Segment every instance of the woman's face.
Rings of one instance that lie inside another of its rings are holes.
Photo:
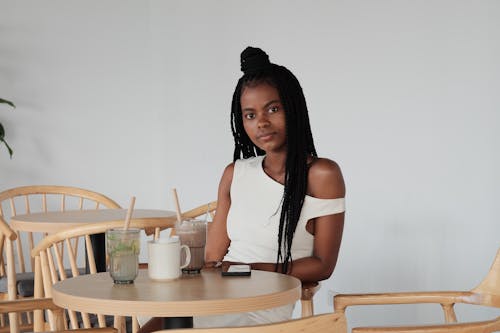
[[[247,86],[243,88],[240,101],[244,128],[251,141],[258,147],[267,153],[278,152],[286,152],[286,126],[285,113],[277,89],[267,83],[261,83],[254,86]]]

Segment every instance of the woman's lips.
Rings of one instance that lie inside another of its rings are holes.
[[[272,139],[275,133],[264,133],[266,134],[262,134],[258,136],[258,139],[261,141],[268,141]]]

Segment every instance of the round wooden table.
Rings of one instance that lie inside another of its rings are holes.
[[[14,230],[28,232],[42,232],[53,233],[61,230],[65,228],[74,227],[82,224],[117,221],[124,221],[127,213],[127,209],[91,209],[89,210],[70,210],[62,212],[60,211],[36,213],[12,216],[10,225]],[[175,212],[163,210],[141,209],[137,209],[133,211],[132,220],[156,221],[162,221],[166,220],[174,222]]]
[[[10,225],[15,231],[30,232],[52,233],[60,231],[64,229],[78,226],[84,224],[105,222],[124,221],[127,213],[127,209],[91,209],[87,210],[79,210],[57,211],[34,213],[12,216],[11,218]],[[148,209],[137,209],[133,211],[131,220],[155,223],[158,222],[163,222],[167,227],[170,222],[173,228],[176,220],[176,213],[172,211]],[[103,254],[95,257],[96,267],[98,272],[106,272],[105,241],[105,234],[96,234],[91,235],[93,252]]]
[[[102,273],[79,276],[58,282],[53,285],[52,296],[54,303],[61,307],[77,311],[109,315],[127,316],[184,317],[244,312],[266,309],[294,303],[301,298],[301,281],[291,276],[272,272],[253,270],[250,277],[222,277],[220,270],[205,270],[196,275],[184,275],[179,279],[167,282],[158,282],[149,279],[147,270],[141,269],[137,278],[133,284],[127,285],[115,285],[108,273]]]

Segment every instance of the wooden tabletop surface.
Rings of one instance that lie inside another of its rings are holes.
[[[90,275],[84,275],[58,282],[53,286],[52,295],[54,303],[64,308],[85,312],[121,316],[133,315],[166,317],[208,315],[252,311],[276,307],[296,302],[301,296],[301,281],[290,276],[272,272],[253,270],[251,277],[222,277],[219,270],[206,270],[196,275],[183,275],[180,279],[166,282],[157,282],[149,279],[146,269],[141,269],[137,278],[133,284],[127,285],[115,285],[107,272]]]
[[[90,210],[73,210],[61,212],[54,212],[36,213],[12,216],[10,224],[13,229],[18,231],[37,232],[46,232],[51,233],[59,231],[64,228],[71,227],[87,223],[93,223],[119,221],[125,220],[127,209],[92,209]],[[156,221],[162,219],[174,221],[176,215],[174,211],[146,209],[136,209],[133,213],[132,220],[137,220]]]

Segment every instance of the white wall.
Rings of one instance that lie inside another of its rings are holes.
[[[320,155],[334,159],[342,166],[348,191],[348,208],[341,254],[335,273],[322,287],[315,299],[316,313],[332,311],[327,301],[328,291],[355,292],[456,289],[463,290],[474,287],[486,272],[499,246],[500,144],[500,1],[489,1],[228,1],[0,1],[0,97],[13,100],[18,106],[14,111],[0,105],[0,118],[7,131],[7,139],[16,152],[12,160],[0,146],[0,190],[27,184],[62,184],[90,188],[106,194],[127,207],[130,195],[137,195],[136,208],[173,208],[169,188],[178,187],[182,208],[186,209],[215,198],[221,170],[232,158],[232,138],[229,125],[230,100],[239,72],[239,52],[248,45],[263,47],[273,61],[288,66],[300,79],[307,97],[313,132]],[[439,322],[443,319],[438,306],[409,307],[388,309],[358,308],[348,312],[351,325],[392,323]],[[464,319],[489,318],[499,312],[458,307],[459,316]]]

